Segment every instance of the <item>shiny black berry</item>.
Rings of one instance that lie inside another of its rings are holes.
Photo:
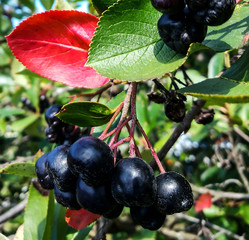
[[[61,107],[62,106],[58,105],[54,104],[55,105],[51,105],[46,111],[45,114],[45,118],[49,126],[51,126],[53,124],[54,127],[56,127],[61,124],[61,120],[56,116],[54,115],[56,114],[60,111]]]
[[[160,228],[163,224],[165,220],[166,216],[167,215],[162,213],[153,205],[149,207],[130,207],[130,213],[132,218],[135,223],[139,224],[144,228],[151,230],[156,230]]]
[[[156,183],[154,174],[152,169],[146,162],[139,158],[124,158],[119,161],[116,165],[114,169],[112,183],[112,194],[115,200],[120,204],[127,206],[139,206],[143,207],[152,205],[154,203],[156,192]]]
[[[58,188],[59,190],[64,191],[70,191],[75,188],[77,177],[72,173],[68,167],[67,161],[68,147],[69,146],[63,145],[57,147],[50,152],[47,157],[46,168],[51,178],[53,178],[54,183]]]
[[[79,178],[77,183],[76,192],[76,198],[80,206],[85,209],[93,213],[102,215],[112,211],[117,204],[113,197],[111,193],[110,184],[100,185],[95,187],[91,186],[89,186]]]
[[[181,175],[175,172],[167,172],[165,173],[160,175],[156,177],[157,185],[157,197],[156,204],[159,211],[164,214],[172,214],[177,213],[188,210],[192,207],[193,203],[193,196],[191,187],[187,180]]]
[[[179,53],[186,54],[189,47],[191,43],[198,42],[202,42],[206,36],[207,30],[207,26],[195,21],[189,13],[186,7],[185,10],[180,14],[175,15],[163,14],[158,22],[158,31],[161,38],[167,46]]]
[[[236,0],[203,0],[205,1],[199,0],[186,0],[186,2],[189,8],[192,13],[193,18],[198,22],[205,25],[214,26],[220,25],[224,23],[228,20],[229,20],[232,15],[236,5]]]
[[[39,98],[39,105],[40,113],[42,113],[46,110],[45,109],[49,107],[49,103],[47,98],[45,94],[41,94]]]
[[[123,210],[124,206],[119,204],[117,204],[114,208],[114,209],[107,213],[103,215],[105,218],[112,219],[119,217]]]
[[[184,0],[151,0],[152,6],[157,10],[161,12],[171,14],[176,13],[180,11],[185,7],[185,3]]]
[[[80,176],[84,182],[90,186],[94,186],[101,185],[109,179],[114,168],[114,161],[113,152],[107,144],[101,140],[97,138],[90,136],[81,138],[71,145],[68,156],[68,165],[71,170],[72,171]]]
[[[73,210],[77,210],[81,209],[81,207],[78,203],[76,199],[76,195],[75,190],[71,191],[65,192],[60,191],[56,186],[54,189],[54,194],[56,201],[60,204],[65,207],[67,207]]]
[[[42,187],[42,188],[47,189],[53,189],[54,187],[53,179],[51,178],[46,169],[45,165],[47,161],[47,159],[48,153],[45,153],[36,161],[35,168],[39,184],[40,183]]]

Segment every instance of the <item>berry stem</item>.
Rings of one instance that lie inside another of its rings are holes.
[[[136,121],[137,125],[139,128],[144,138],[145,139],[148,146],[152,154],[161,173],[165,173],[165,171],[161,163],[161,162],[158,157],[147,136],[145,132],[140,124],[138,120]]]
[[[116,148],[126,142],[130,141],[131,139],[131,137],[129,136],[127,137],[122,139],[114,144],[113,144],[111,148],[113,149]]]
[[[134,144],[136,155],[140,158],[142,158],[142,156],[140,152],[138,147],[137,146],[136,142],[134,140]],[[126,127],[128,131],[129,133],[130,131],[130,127],[128,123],[127,122]]]
[[[124,104],[124,101],[122,101],[116,109],[115,113],[114,114],[108,124],[105,129],[100,136],[99,139],[103,140],[105,137],[105,136],[110,128],[115,119],[122,109]]]
[[[132,82],[131,84],[132,88],[131,97],[131,114],[132,120],[130,130],[130,143],[129,145],[130,157],[135,157],[135,145],[134,136],[134,132],[136,121],[136,96],[137,84],[136,82]]]

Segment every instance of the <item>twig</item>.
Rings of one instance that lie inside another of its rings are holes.
[[[158,231],[158,232],[165,236],[166,236],[172,239],[183,240],[198,240],[201,238],[199,237],[198,236],[191,233],[189,233],[182,231],[175,231],[169,228],[164,227],[162,228]]]
[[[204,106],[206,100],[198,99],[189,111],[188,113],[183,120],[175,129],[170,137],[158,153],[158,156],[161,161],[166,155],[171,148],[175,143],[182,133],[184,132],[186,133],[189,129],[192,121],[199,112],[202,107]],[[150,164],[153,167],[151,168],[155,168],[156,164],[155,160],[153,159]]]
[[[19,203],[15,206],[0,216],[0,224],[4,223],[5,222],[14,217],[24,210],[27,203],[27,198],[26,198],[21,202]]]
[[[184,219],[193,223],[197,223],[195,224],[201,223],[201,225],[214,229],[214,230],[223,232],[223,233],[232,238],[238,240],[246,240],[244,236],[240,236],[230,231],[219,226],[208,222],[203,219],[200,223],[200,219],[193,217],[182,213],[178,213],[174,216],[180,219]]]
[[[249,136],[245,134],[242,130],[235,126],[233,126],[233,130],[242,138],[246,141],[249,142]]]
[[[209,192],[216,200],[219,199],[223,198],[237,200],[249,200],[249,194],[240,193],[230,192],[219,191],[213,190],[204,187],[200,187],[192,184],[191,185],[193,191],[198,193],[201,194]]]
[[[103,218],[102,216],[98,221],[99,226],[98,229],[96,236],[91,240],[106,240],[106,234],[113,221],[113,220]]]

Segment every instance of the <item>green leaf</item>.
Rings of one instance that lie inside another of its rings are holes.
[[[55,0],[55,3],[54,10],[73,10],[73,9],[69,3],[65,0]]]
[[[50,10],[51,9],[54,2],[54,0],[40,0],[40,1],[46,10]]]
[[[35,168],[35,164],[33,163],[28,162],[25,162],[21,163],[11,163],[5,167],[1,169],[0,170],[0,174],[12,174],[21,176],[32,177],[36,177]]]
[[[67,104],[63,106],[61,110],[57,115],[64,122],[83,127],[98,126],[102,125],[108,122],[112,116],[114,112],[115,111],[111,109],[105,105],[100,103],[94,102],[85,101],[83,102],[76,102]]]
[[[0,113],[0,117],[3,118],[9,117],[15,115],[20,115],[25,113],[26,112],[22,109],[15,108],[11,107],[5,107],[1,109]]]
[[[43,236],[43,240],[51,239],[53,224],[54,215],[55,207],[55,202],[54,195],[53,191],[49,191],[49,198],[47,214],[46,220],[46,224]]]
[[[249,102],[249,70],[248,72],[249,66],[249,49],[248,47],[239,60],[234,64],[227,70],[218,78],[210,78],[197,84],[192,85],[188,87],[180,89],[179,92],[201,98],[206,100],[210,100],[214,104],[223,104],[224,102],[235,103],[242,103]]]
[[[214,78],[221,72],[224,67],[224,53],[218,53],[214,55],[211,59],[208,65],[208,77],[210,78]]]
[[[161,15],[161,13],[155,10],[152,6],[150,1],[146,0],[120,0],[106,11],[100,19],[99,25],[93,38],[90,47],[89,58],[87,64],[95,69],[101,74],[110,78],[116,78],[122,80],[138,81],[162,76],[165,72],[171,72],[179,68],[185,62],[187,57],[174,51],[165,45],[160,39],[157,28],[157,22]],[[244,34],[249,30],[248,4],[235,10],[234,15],[227,23],[217,27],[210,27],[207,37],[203,44],[197,43],[192,44],[188,55],[198,50],[211,48],[217,51],[224,51],[228,49],[236,48],[242,45]]]
[[[157,29],[157,22],[161,15],[161,13],[155,10],[152,6],[150,1],[146,0],[120,0],[106,11],[101,18],[96,33],[92,40],[89,59],[87,64],[95,69],[101,74],[110,78],[114,77],[121,80],[140,80],[158,77],[167,72],[173,71],[183,64],[185,56],[178,54],[166,46],[160,39]]]
[[[243,45],[243,40],[244,36],[249,30],[249,5],[248,3],[240,7],[236,8],[231,18],[225,23],[219,26],[213,27],[208,27],[208,32],[206,37],[204,41],[203,42],[204,45],[216,51],[224,51],[239,47]]]
[[[39,118],[38,115],[34,115],[36,114],[29,116],[19,120],[15,121],[11,126],[14,131],[20,132],[22,131],[26,128],[32,124]]]
[[[48,207],[49,199],[49,197],[45,196],[43,196],[35,189],[33,185],[31,185],[29,191],[28,203],[27,204],[25,209],[24,220],[24,240],[35,240],[42,239],[43,237],[44,232],[46,224],[46,219]]]
[[[101,13],[108,9],[108,7],[109,7],[115,3],[116,2],[118,1],[116,0],[92,0],[93,5],[96,10],[100,13]]]

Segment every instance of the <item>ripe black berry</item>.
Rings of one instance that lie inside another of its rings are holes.
[[[54,127],[60,124],[58,123],[61,123],[61,120],[57,117],[54,115],[56,114],[60,111],[61,107],[62,106],[58,105],[54,104],[55,105],[51,105],[46,111],[45,114],[45,118],[49,126],[54,125]]]
[[[68,156],[68,165],[71,170],[76,173],[81,177],[84,182],[90,186],[95,186],[100,185],[107,181],[110,177],[114,167],[114,161],[113,152],[107,144],[101,140],[97,138],[90,136],[81,138],[71,145]]]
[[[139,224],[144,228],[151,230],[156,230],[160,228],[163,224],[165,220],[166,215],[160,212],[159,211],[153,204],[152,206],[148,207],[131,207],[130,209],[130,213],[132,218],[134,222]]]
[[[119,217],[123,210],[124,206],[119,204],[117,204],[114,208],[114,209],[107,213],[103,215],[105,218],[112,219]]]
[[[192,207],[193,203],[193,196],[191,187],[187,180],[181,175],[175,172],[167,172],[165,173],[160,175],[156,177],[157,185],[157,197],[156,204],[158,209],[161,213],[168,214],[172,214],[180,212],[189,210]]]
[[[117,204],[113,197],[111,193],[110,184],[108,183],[104,185],[100,185],[95,187],[91,186],[89,186],[79,178],[77,183],[76,192],[76,198],[80,206],[85,209],[93,213],[102,215],[112,211]]]
[[[208,0],[210,1],[204,0],[206,1],[200,0],[186,0],[186,2],[195,20],[200,23],[206,25],[215,26],[220,25],[224,23],[228,20],[229,20],[232,15],[236,5],[236,0]]]
[[[49,107],[49,103],[47,98],[45,94],[41,94],[39,98],[39,105],[40,113],[42,113],[46,110],[45,109]]]
[[[156,191],[156,183],[153,171],[152,169],[146,162],[139,158],[124,158],[119,161],[116,165],[114,169],[112,183],[112,194],[115,200],[120,204],[127,206],[139,206],[143,207],[152,205],[155,199]]]
[[[189,13],[186,7],[185,10],[180,14],[175,15],[163,14],[158,22],[158,31],[161,38],[167,46],[179,53],[186,54],[190,44],[194,42],[202,42],[206,36],[207,30],[207,26],[195,21]]]
[[[64,145],[62,145],[57,147],[51,151],[48,155],[46,164],[46,168],[49,174],[53,179],[54,183],[58,188],[59,190],[64,191],[70,191],[75,188],[75,185],[77,180],[76,176],[72,173],[68,167],[67,160],[68,146]]]
[[[180,11],[184,8],[185,4],[184,0],[151,0],[151,2],[154,8],[161,12],[171,14],[176,13]]]
[[[65,207],[67,207],[73,210],[77,210],[81,209],[81,208],[76,199],[76,195],[75,191],[71,191],[65,192],[60,191],[56,186],[54,189],[54,194],[56,201],[60,204]]]
[[[36,161],[35,168],[38,180],[42,187],[42,188],[47,189],[52,189],[54,188],[54,184],[52,179],[49,175],[46,169],[45,165],[46,165],[48,153],[45,153]]]

